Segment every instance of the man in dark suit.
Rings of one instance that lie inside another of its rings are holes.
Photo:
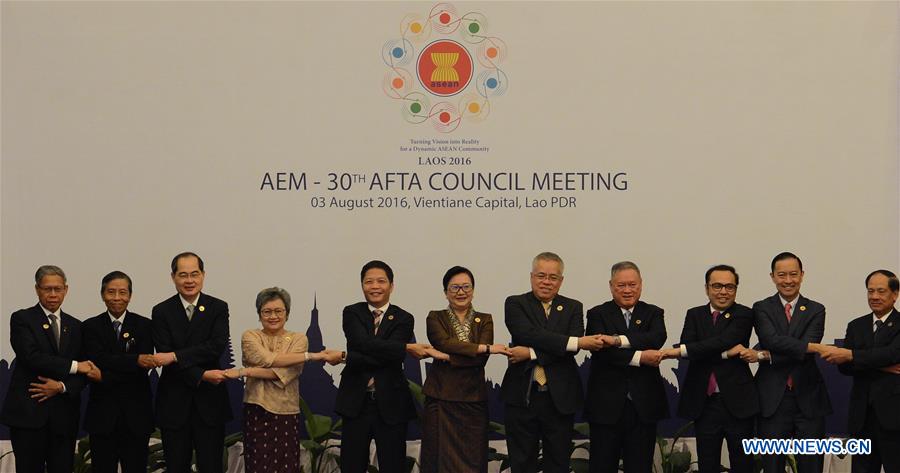
[[[512,473],[538,472],[539,441],[543,451],[543,471],[549,473],[568,472],[574,416],[582,407],[584,402],[581,382],[574,357],[580,348],[589,349],[599,347],[599,337],[583,337],[583,305],[578,301],[559,295],[563,279],[564,262],[556,253],[544,252],[533,258],[531,274],[531,292],[508,297],[505,302],[505,322],[511,336],[511,363],[506,370],[501,387],[501,397],[505,405],[506,436]]]
[[[825,433],[825,417],[832,412],[829,396],[822,376],[816,364],[814,354],[822,349],[821,340],[824,334],[825,318],[825,306],[800,295],[800,289],[804,274],[801,260],[791,252],[782,252],[772,259],[770,276],[777,290],[776,294],[753,304],[757,333],[762,351],[752,353],[761,361],[756,377],[760,398],[760,415],[757,434],[762,438],[823,438]],[[799,473],[821,473],[823,468],[823,455],[797,455]],[[766,473],[784,473],[785,461],[784,455],[763,455],[763,461]]]
[[[840,372],[853,377],[848,416],[848,430],[852,437],[872,440],[872,452],[868,455],[852,455],[852,473],[877,473],[883,469],[889,473],[900,472],[900,375],[900,317],[895,306],[900,290],[900,281],[892,271],[878,269],[867,276],[866,281],[868,304],[872,312],[855,319],[848,324],[843,348],[825,347],[821,356],[827,361],[838,364]]]
[[[80,414],[81,392],[85,384],[85,375],[89,373],[95,380],[101,373],[88,361],[79,361],[81,350],[81,322],[60,309],[68,289],[65,273],[57,266],[46,265],[38,268],[35,277],[35,289],[40,302],[33,307],[14,312],[10,319],[10,342],[16,356],[9,387],[0,416],[0,420],[10,428],[10,438],[15,457],[16,472],[24,473],[70,473],[73,468],[74,453]]]
[[[149,437],[154,428],[151,388],[147,371],[156,366],[153,356],[152,326],[150,320],[127,310],[132,293],[132,281],[128,275],[120,271],[114,271],[103,277],[101,284],[101,297],[107,307],[106,311],[85,321],[82,326],[84,355],[102,370],[102,380],[91,384],[84,428],[90,433],[92,472],[97,473],[117,473],[120,462],[123,473],[146,473]]]
[[[371,440],[376,442],[379,472],[406,472],[406,439],[408,423],[417,414],[403,369],[403,362],[408,352],[418,359],[440,353],[428,345],[412,343],[414,323],[413,316],[390,302],[394,277],[393,270],[385,263],[377,260],[366,263],[361,270],[360,277],[365,301],[346,306],[343,311],[343,328],[347,341],[347,350],[343,358],[346,365],[342,373],[334,410],[343,418],[342,443],[340,451],[341,471],[348,473],[363,473],[367,470]]]
[[[205,275],[203,260],[194,253],[186,252],[174,257],[171,264],[171,275],[177,294],[153,307],[152,312],[153,340],[158,353],[154,356],[156,363],[164,367],[157,387],[156,406],[157,422],[161,430],[167,472],[173,473],[189,473],[191,468],[192,451],[196,453],[197,467],[201,473],[223,472],[224,434],[225,424],[232,416],[227,390],[223,382],[226,378],[220,366],[220,359],[229,341],[229,318],[228,305],[223,301],[201,292]]]
[[[716,473],[720,471],[722,443],[727,438],[730,471],[737,473],[751,473],[754,459],[743,452],[742,439],[752,438],[754,433],[754,417],[759,411],[759,401],[753,376],[747,364],[740,358],[740,354],[748,347],[754,320],[751,308],[735,303],[739,279],[734,266],[718,265],[710,268],[705,275],[705,288],[710,303],[687,310],[680,345],[664,351],[665,358],[681,358],[690,360],[685,380],[681,387],[678,413],[679,417],[693,420],[696,434],[699,469],[700,473]]]
[[[659,367],[663,354],[660,350],[667,337],[662,308],[640,301],[642,280],[639,268],[632,262],[624,261],[612,265],[609,285],[613,300],[588,310],[586,334],[602,336],[603,347],[592,353],[590,374],[588,383],[586,416],[589,420],[591,437],[590,468],[591,473],[616,473],[622,458],[625,473],[648,473],[652,470],[657,424],[660,419],[668,417],[669,411]]]

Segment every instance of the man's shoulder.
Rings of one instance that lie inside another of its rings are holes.
[[[583,308],[583,305],[581,301],[558,294],[554,299],[553,302],[554,305],[560,305],[558,304],[566,305],[570,307]]]
[[[396,317],[407,318],[413,318],[412,314],[405,310],[401,307],[392,303],[391,303],[388,309],[387,313]]]
[[[780,302],[778,294],[775,294],[755,302],[752,307],[752,311],[761,311],[771,307],[776,307],[780,306]]]
[[[62,320],[70,324],[79,325],[83,322],[82,321],[76,317],[66,312],[61,310],[60,312]]]
[[[165,312],[170,310],[174,307],[181,306],[178,294],[176,294],[156,304],[152,309],[152,314],[156,314],[160,312]]]
[[[84,328],[93,328],[102,324],[104,319],[109,317],[108,312],[103,312],[99,314],[91,317],[87,319],[82,322]]]
[[[346,313],[368,313],[368,303],[363,301],[364,302],[359,302],[348,305],[344,307],[343,311],[346,315]]]
[[[203,309],[201,308],[208,307],[214,309],[227,309],[227,304],[224,300],[220,299],[208,294],[201,292],[198,301],[198,308]]]
[[[805,310],[810,311],[813,313],[821,312],[825,311],[825,306],[821,303],[814,300],[808,298],[802,295],[800,295],[798,299],[799,310]]]
[[[871,330],[872,325],[874,324],[873,315],[870,311],[869,313],[859,316],[853,319],[848,323],[848,327],[858,328],[863,326]]]
[[[35,305],[30,307],[19,309],[12,313],[11,318],[26,318],[35,315],[44,315],[43,311],[39,305],[40,304]]]
[[[533,292],[529,291],[524,293],[520,294],[511,295],[506,298],[506,303],[514,302],[517,303],[526,303],[530,298],[534,298]]]
[[[751,308],[739,303],[734,303],[728,311],[732,313],[735,316],[752,316],[753,311]]]
[[[662,315],[664,311],[662,308],[656,305],[639,300],[636,304],[634,312],[643,312],[654,315]]]

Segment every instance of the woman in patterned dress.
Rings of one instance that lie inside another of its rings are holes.
[[[225,374],[230,378],[245,377],[244,404],[244,460],[246,473],[300,473],[299,445],[300,414],[299,403],[299,377],[304,363],[308,361],[339,361],[342,353],[328,350],[317,353],[307,353],[308,341],[304,334],[289,331],[284,328],[290,312],[291,300],[288,292],[278,286],[261,290],[256,299],[256,308],[263,328],[245,331],[242,337],[242,355],[244,368],[227,370]]]
[[[487,388],[485,381],[484,367],[490,354],[510,354],[506,345],[493,344],[493,323],[491,315],[475,311],[472,305],[474,294],[474,277],[470,270],[456,265],[447,271],[443,279],[443,290],[449,304],[446,309],[429,312],[426,321],[428,338],[433,347],[446,355],[436,359],[429,372],[423,389],[426,399],[424,407],[422,445],[420,460],[422,473],[487,473],[488,427]]]

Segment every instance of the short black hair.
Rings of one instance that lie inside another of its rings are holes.
[[[475,283],[474,276],[470,270],[464,267],[460,266],[454,266],[447,270],[443,278],[443,290],[446,291],[448,287],[450,280],[455,276],[459,274],[466,274],[470,279],[474,289]]]
[[[116,270],[109,273],[102,278],[101,285],[101,294],[104,292],[109,282],[118,279],[125,279],[127,282],[129,295],[132,293],[132,281],[130,277],[125,273],[121,271]]]
[[[178,260],[182,258],[193,257],[197,258],[199,268],[201,272],[205,272],[204,267],[204,263],[202,259],[197,254],[193,252],[188,251],[180,253],[173,258],[171,264],[171,271],[173,275],[176,273]]]
[[[900,280],[895,273],[885,269],[880,269],[874,271],[867,276],[865,282],[867,288],[870,280],[875,274],[880,274],[888,278],[888,287],[892,292],[896,292],[900,291]]]
[[[710,279],[711,273],[715,271],[726,271],[730,272],[734,275],[735,279],[735,285],[739,285],[739,276],[736,272],[736,269],[732,266],[724,264],[718,264],[708,269],[705,274],[705,282],[708,286]]]
[[[777,262],[784,260],[791,259],[795,259],[798,263],[801,271],[803,271],[803,266],[802,262],[798,256],[793,253],[789,252],[781,252],[774,257],[771,263],[771,272],[774,273],[774,269]]]
[[[372,269],[382,269],[386,274],[388,279],[391,284],[393,283],[394,275],[392,270],[390,266],[386,263],[382,261],[378,260],[372,260],[365,264],[362,268],[360,275],[360,281],[362,282],[367,272]]]

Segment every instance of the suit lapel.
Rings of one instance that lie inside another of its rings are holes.
[[[552,300],[547,319],[547,328],[555,332],[557,332],[556,328],[562,323],[563,319],[568,319],[567,314],[568,316],[570,307],[565,303],[558,299]],[[541,310],[543,311],[543,306],[541,306]],[[565,333],[564,329],[561,333]]]
[[[60,325],[59,354],[66,354],[72,332],[73,318],[60,310]]]
[[[614,302],[612,302],[611,305],[612,306],[610,315],[612,322],[615,334],[623,335],[627,333],[630,328],[626,325],[623,313],[621,308]],[[633,319],[633,309],[632,311],[632,321]]]
[[[548,325],[549,318],[546,314],[542,303],[532,292],[529,297],[530,307],[529,315],[537,326],[546,328]],[[551,314],[552,312],[552,306],[551,308]]]
[[[732,312],[734,305],[720,312],[714,325],[712,319],[712,312],[709,313],[709,324],[712,329],[712,332],[718,334],[724,331],[728,326],[731,322],[732,318]]]
[[[898,321],[900,319],[897,315],[896,311],[892,311],[884,321],[883,325],[877,332],[872,332],[871,339],[873,346],[875,341],[875,333],[878,335],[878,346],[882,346],[889,345],[892,340],[893,339],[898,328]]]
[[[788,335],[794,336],[801,331],[801,328],[807,323],[807,305],[809,301],[801,295],[797,297],[796,307],[793,308],[793,312],[789,326]]]
[[[118,345],[114,329],[108,313],[103,313],[101,320],[101,330],[103,330],[102,338],[107,345],[108,346],[114,348],[114,351],[118,351],[117,349]]]
[[[43,331],[52,349],[58,354],[59,352],[51,327],[49,324],[49,319],[44,312],[42,307],[38,304],[35,308],[35,315],[32,319],[38,330]]]

